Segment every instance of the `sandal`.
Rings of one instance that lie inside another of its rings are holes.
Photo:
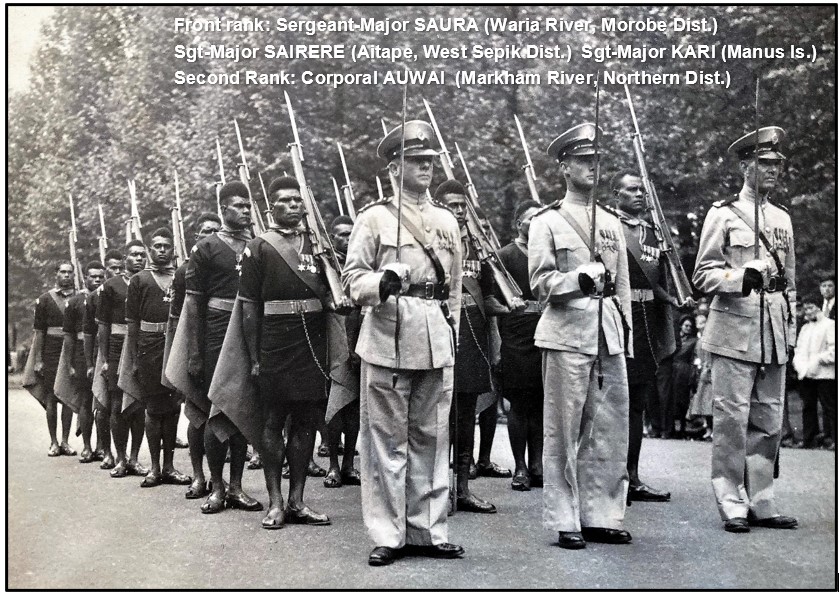
[[[339,488],[343,486],[341,473],[336,469],[330,469],[327,473],[324,479],[323,483],[325,488]]]

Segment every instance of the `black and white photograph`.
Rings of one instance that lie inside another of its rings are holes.
[[[385,5],[78,5],[6,4],[6,589],[837,589],[836,493],[837,4]]]

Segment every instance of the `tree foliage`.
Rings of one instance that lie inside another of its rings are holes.
[[[820,56],[815,62],[759,58],[724,64],[732,76],[731,88],[704,86],[644,86],[631,89],[647,149],[647,163],[670,221],[680,232],[687,253],[710,203],[735,192],[743,180],[725,148],[736,138],[754,128],[754,79],[761,79],[760,124],[786,128],[788,162],[784,183],[773,200],[790,207],[795,228],[801,288],[814,289],[819,275],[835,268],[835,7],[615,6],[601,7],[461,6],[400,8],[397,18],[476,17],[590,19],[599,25],[601,17],[634,18],[717,18],[720,28],[717,38],[697,33],[511,33],[486,35],[459,32],[379,34],[236,33],[177,33],[173,27],[176,16],[194,19],[246,17],[304,19],[395,18],[389,6],[200,7],[148,6],[66,7],[57,8],[32,64],[31,89],[9,100],[8,151],[8,302],[11,319],[23,320],[35,294],[49,284],[51,264],[67,255],[68,192],[75,196],[81,260],[95,258],[99,226],[95,204],[103,203],[111,245],[122,244],[128,211],[127,179],[136,180],[140,212],[146,231],[168,223],[174,192],[173,171],[178,170],[186,225],[202,211],[215,209],[214,184],[218,178],[214,138],[220,138],[228,178],[235,178],[238,152],[232,121],[236,117],[242,130],[257,203],[264,203],[255,172],[267,179],[292,169],[286,146],[293,140],[282,95],[284,89],[291,95],[303,144],[307,177],[327,218],[337,213],[330,176],[344,183],[335,142],[342,142],[357,197],[364,203],[375,196],[375,174],[384,179],[383,164],[374,157],[383,119],[390,128],[399,122],[402,88],[355,86],[180,86],[173,83],[175,70],[194,74],[245,68],[265,72],[344,72],[409,68],[446,71],[450,77],[445,86],[410,87],[408,117],[426,118],[421,99],[429,100],[452,152],[456,141],[464,152],[483,205],[501,236],[509,238],[512,209],[529,194],[521,169],[525,161],[512,118],[517,113],[527,134],[543,202],[555,199],[563,193],[562,179],[544,151],[555,135],[594,116],[594,92],[590,86],[511,85],[456,87],[450,80],[456,70],[525,70],[545,75],[549,69],[595,73],[599,70],[669,72],[688,69],[709,71],[721,67],[719,60],[604,62],[511,59],[497,63],[468,57],[403,63],[259,58],[238,64],[208,60],[191,63],[173,58],[175,44],[223,43],[235,45],[346,43],[408,46],[421,53],[422,45],[570,44],[577,53],[582,45],[728,43],[763,47],[816,46]],[[632,127],[622,88],[603,85],[599,116],[606,133],[604,174],[635,167],[631,146]]]

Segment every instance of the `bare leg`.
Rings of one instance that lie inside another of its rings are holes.
[[[217,496],[223,496],[226,490],[223,477],[223,472],[228,446],[226,442],[222,442],[217,438],[213,432],[205,427],[204,434],[204,443],[213,489],[213,493]]]
[[[242,491],[242,479],[246,458],[247,446],[247,442],[245,438],[240,432],[230,437],[229,441],[231,461],[230,462],[230,484],[229,491],[232,493],[237,493]]]
[[[46,410],[47,424],[51,442],[51,448],[58,448],[57,431],[57,410],[58,400],[53,394],[47,397]]]
[[[68,440],[70,436],[71,427],[73,416],[73,411],[69,406],[62,404],[61,420],[62,426],[62,439],[61,444],[68,445]]]
[[[180,408],[176,412],[161,416],[162,430],[163,460],[162,468],[164,472],[170,472],[174,471],[173,459],[177,435],[177,428],[180,415]]]
[[[132,463],[137,463],[140,448],[142,443],[145,427],[145,417],[144,409],[138,409],[127,420],[130,426],[131,440],[131,446],[129,460]]]
[[[189,453],[192,466],[194,481],[199,486],[206,482],[203,466],[203,461],[205,450],[204,438],[205,438],[204,432],[206,424],[203,424],[199,427],[194,427],[191,423],[187,429],[187,435],[189,446]]]
[[[161,475],[161,470],[160,462],[161,442],[163,428],[162,424],[163,420],[161,415],[153,415],[147,412],[145,413],[145,428],[149,450],[151,457],[151,471],[150,475]],[[136,460],[135,456],[132,460]]]

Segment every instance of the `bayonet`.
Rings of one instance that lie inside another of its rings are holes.
[[[537,203],[541,203],[535,183],[536,176],[534,167],[531,158],[523,129],[517,116],[514,113],[514,117],[517,128],[526,159],[526,165],[524,166],[525,174],[531,196]]]
[[[430,122],[434,130],[440,144],[441,152],[441,163],[448,178],[454,178],[453,171],[454,165],[449,152],[446,147],[430,105],[424,98],[423,100],[424,105],[429,116]]]
[[[217,159],[221,184],[224,185],[226,181],[223,162],[222,153],[218,136],[216,138],[216,145]]]
[[[289,113],[291,126],[294,139],[294,143],[298,148],[298,153],[301,164],[304,160],[304,158],[298,132],[293,110],[288,93],[284,90],[284,96],[287,108]]]
[[[100,258],[101,263],[105,265],[105,259],[108,247],[108,242],[103,209],[100,201],[97,205],[101,233],[98,239]]]
[[[71,227],[68,238],[69,243],[71,263],[73,267],[74,275],[74,286],[76,290],[80,290],[82,286],[82,270],[77,255],[76,247],[77,239],[77,229],[75,217],[74,201],[71,193],[68,193],[70,207]]]
[[[340,190],[339,190],[337,182],[334,177],[331,177],[332,182],[335,193],[339,211],[339,216],[344,216],[344,211],[342,202],[343,198]]]
[[[346,200],[346,205],[347,215],[354,221],[356,217],[354,202],[354,194],[346,162],[341,144],[337,141],[337,145],[346,183],[343,187],[345,202]]]

